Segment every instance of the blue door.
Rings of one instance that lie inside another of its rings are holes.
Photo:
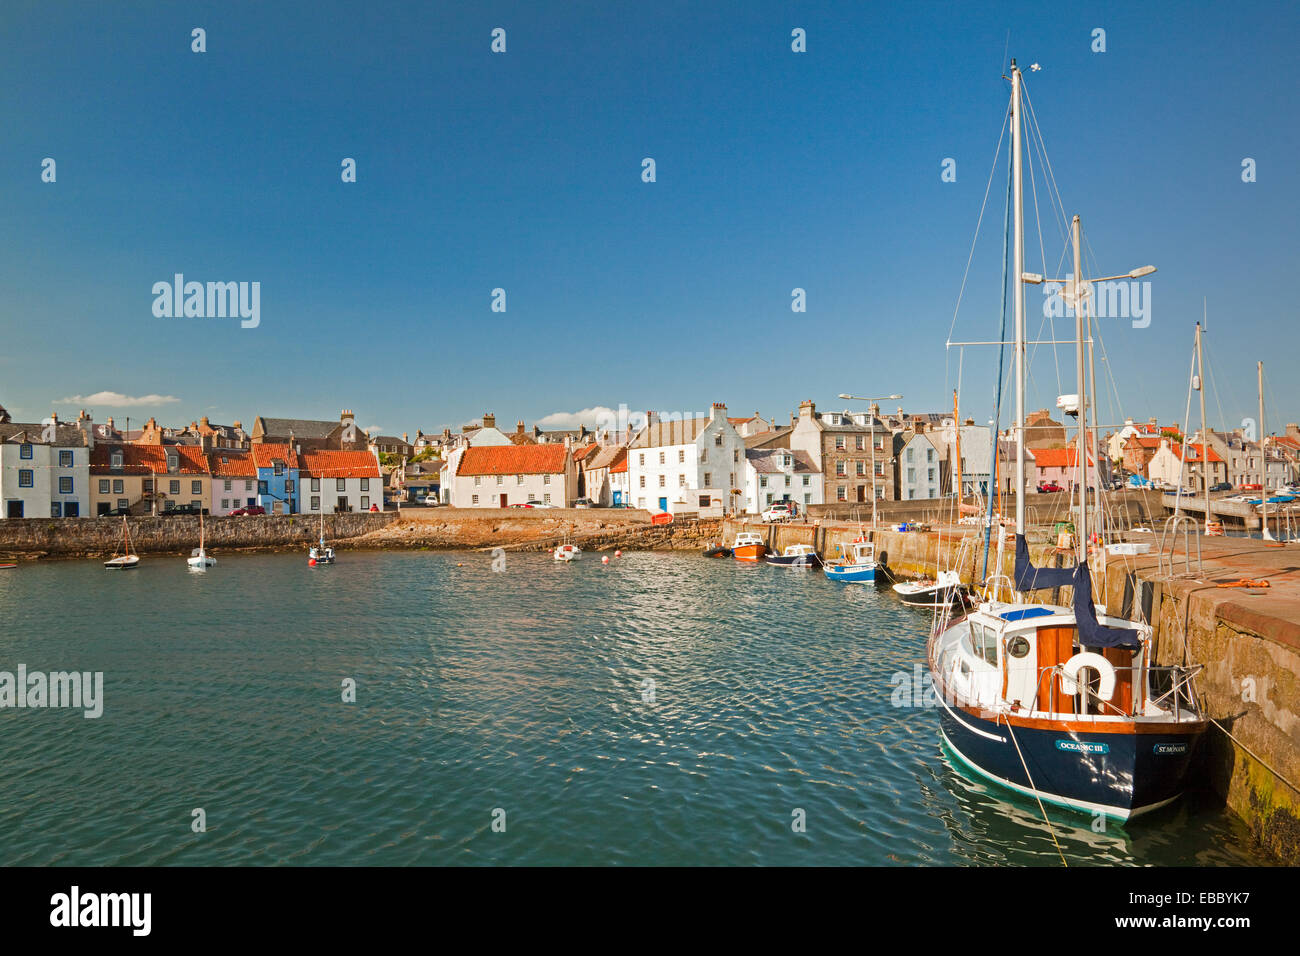
[[[659,507],[661,512],[668,512],[668,499],[665,497],[660,497],[659,500]]]
[[[622,503],[622,495],[621,491],[613,491],[613,507],[621,507]]]

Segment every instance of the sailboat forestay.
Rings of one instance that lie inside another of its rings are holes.
[[[1022,74],[1011,60],[1012,183],[1014,216],[1014,250],[1016,510],[1014,601],[986,600],[955,622],[942,616],[927,644],[928,664],[940,705],[941,739],[957,760],[978,775],[1018,793],[1078,811],[1125,820],[1167,804],[1181,795],[1195,748],[1208,727],[1192,682],[1200,667],[1155,666],[1151,625],[1110,616],[1093,602],[1088,556],[1088,389],[1085,374],[1083,317],[1089,296],[1082,274],[1079,216],[1073,219],[1074,276],[1065,282],[1076,316],[1078,448],[1080,503],[1075,565],[1071,568],[1035,568],[1030,560],[1025,521],[1025,283],[1043,281],[1024,272],[1024,223],[1022,167]],[[1035,590],[1071,586],[1073,598],[1069,606],[1036,604],[1028,599]]]

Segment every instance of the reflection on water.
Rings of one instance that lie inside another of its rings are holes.
[[[494,574],[487,554],[343,553],[337,566],[310,569],[300,555],[224,555],[207,575],[189,575],[181,558],[149,557],[130,575],[104,573],[95,562],[29,564],[0,578],[0,668],[103,670],[106,711],[98,721],[67,711],[1,711],[0,757],[8,784],[0,796],[0,863],[145,864],[525,863],[530,864],[1045,864],[1061,862],[1036,805],[968,778],[943,756],[934,710],[891,707],[896,675],[922,665],[930,615],[902,607],[887,590],[828,582],[820,573],[671,554],[630,554],[603,567],[590,553],[571,566],[539,555],[510,555],[506,571]],[[1057,838],[1071,864],[1255,863],[1244,827],[1206,800],[1188,800],[1129,825],[1093,834],[1089,819],[1050,809]],[[195,807],[206,812],[207,833],[189,829]],[[356,680],[356,703],[342,702],[343,680]]]

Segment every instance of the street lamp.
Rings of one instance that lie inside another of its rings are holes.
[[[874,423],[877,417],[871,413],[870,431],[872,487],[872,517],[873,531],[877,522],[877,491],[875,465]],[[856,396],[846,393],[840,393],[838,397],[842,400],[851,401],[863,401],[874,404],[886,400],[900,400],[904,397],[900,394],[894,394],[879,398],[868,398]]]

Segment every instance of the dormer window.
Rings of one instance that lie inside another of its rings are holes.
[[[284,463],[280,460],[275,460],[273,463],[274,474],[277,476],[282,476],[284,472]]]
[[[123,466],[123,455],[121,451],[114,451],[111,455],[111,467],[114,469],[121,469]]]
[[[178,457],[174,454],[168,452],[167,459],[167,467],[169,472],[176,472],[178,469]]]

